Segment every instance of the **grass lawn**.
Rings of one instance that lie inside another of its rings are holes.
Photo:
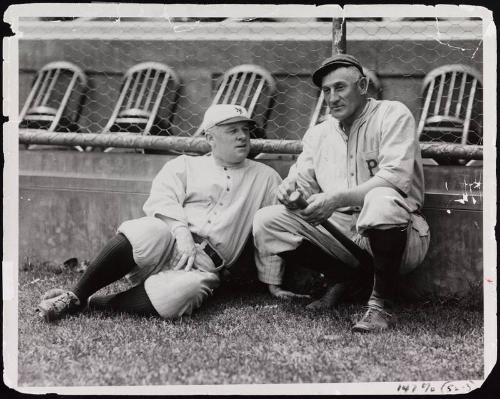
[[[340,306],[340,319],[333,318],[329,312],[309,313],[304,310],[305,302],[284,302],[274,299],[264,291],[241,290],[238,294],[222,290],[193,316],[176,321],[94,312],[70,317],[50,325],[39,320],[34,311],[41,294],[47,289],[55,287],[69,287],[78,276],[77,272],[49,273],[40,267],[19,273],[19,386],[157,385],[182,384],[322,383],[388,381],[467,380],[483,378],[483,315],[480,305],[455,301],[400,305],[398,323],[391,331],[373,335],[352,334],[350,330],[353,317],[358,317],[363,309],[357,303]],[[124,288],[119,281],[112,289]]]

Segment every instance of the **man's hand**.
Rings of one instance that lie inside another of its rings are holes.
[[[196,249],[194,241],[191,233],[187,227],[180,227],[175,230],[175,238],[176,240],[174,253],[172,261],[174,265],[174,270],[180,270],[185,267],[186,272],[192,269],[196,256]]]
[[[307,200],[308,205],[305,209],[298,211],[298,212],[303,219],[314,226],[318,225],[328,219],[337,208],[341,207],[340,201],[339,197],[335,194],[327,193],[320,193],[311,195]]]
[[[285,299],[287,300],[295,298],[310,298],[310,295],[297,294],[290,291],[283,290],[279,285],[273,285],[271,284],[267,287],[269,288],[269,292],[275,297],[281,299]]]
[[[298,209],[297,205],[289,200],[290,194],[296,190],[296,184],[295,180],[289,179],[285,179],[279,186],[277,192],[277,197],[278,201],[284,205],[289,209],[293,210]]]

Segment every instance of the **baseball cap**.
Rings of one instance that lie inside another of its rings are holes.
[[[337,54],[324,60],[321,65],[313,74],[312,78],[313,82],[316,86],[321,87],[323,77],[328,73],[335,69],[341,67],[355,66],[361,73],[364,76],[363,68],[359,61],[351,55],[347,54]]]
[[[205,112],[201,127],[205,131],[216,125],[221,125],[243,121],[246,121],[256,123],[249,116],[247,110],[243,107],[238,105],[222,104],[216,104],[209,107]]]

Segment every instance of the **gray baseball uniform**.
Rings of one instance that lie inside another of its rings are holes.
[[[133,282],[145,281],[145,289],[153,305],[159,314],[166,318],[178,317],[200,306],[203,301],[219,283],[218,270],[222,267],[230,267],[238,258],[250,233],[254,215],[259,208],[276,203],[275,192],[282,179],[277,172],[268,166],[248,159],[236,167],[223,167],[217,164],[212,156],[195,157],[182,155],[167,163],[153,180],[151,193],[144,206],[145,217],[124,222],[118,229],[130,242],[133,248],[134,260],[138,266],[128,277]],[[196,244],[197,253],[193,271],[173,271],[170,262],[174,248],[173,230],[181,225],[187,226],[192,233],[203,240]],[[217,268],[202,248],[208,244],[224,262]],[[158,214],[168,217],[171,222],[156,218]]]
[[[338,121],[331,117],[308,130],[303,139],[303,151],[291,169],[287,178],[294,180],[306,196],[320,192],[331,192],[349,189],[365,182],[376,175],[392,184],[393,188],[381,187],[373,189],[366,195],[363,207],[349,207],[336,210],[328,220],[363,248],[371,252],[368,239],[362,234],[369,228],[383,229],[410,224],[402,268],[403,273],[412,270],[423,260],[429,245],[429,227],[420,213],[424,195],[423,169],[414,118],[406,106],[396,101],[369,99],[361,114],[354,122],[348,137],[342,130]],[[282,260],[276,253],[295,250],[305,237],[333,256],[348,264],[356,264],[357,260],[322,227],[315,228],[280,204],[257,211],[254,221],[254,233],[257,252],[256,259],[260,280],[268,284],[281,284],[283,269]]]

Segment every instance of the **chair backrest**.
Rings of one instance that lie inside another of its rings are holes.
[[[262,67],[251,64],[244,64],[232,68],[223,74],[212,104],[235,104],[245,107],[250,115],[263,130],[264,130],[272,110],[276,88],[276,84],[274,79],[270,73]],[[203,133],[200,127],[195,134],[195,136]]]
[[[324,94],[321,89],[310,121],[309,128],[314,126],[319,123],[323,122],[329,114],[330,110],[324,98]],[[380,81],[375,72],[372,71],[365,68],[363,68],[364,73],[368,80],[367,96],[376,99],[380,99],[382,94],[383,89]]]
[[[161,105],[166,102],[165,108],[162,107],[167,119],[171,120],[177,99],[180,81],[173,69],[166,65],[155,62],[145,62],[136,65],[127,70],[124,76],[118,100],[106,125],[102,132],[108,132],[117,130],[134,132],[149,135],[153,126],[157,121]]]
[[[436,141],[455,142],[463,144],[482,144],[482,79],[480,73],[473,68],[465,65],[456,64],[438,67],[425,76],[422,86],[422,94],[424,101],[423,107],[417,130],[421,141]]]
[[[49,63],[40,69],[37,73],[32,87],[20,114],[20,127],[34,127],[50,131],[58,131],[62,129],[66,131],[72,131],[78,128],[69,126],[76,124],[81,114],[87,88],[87,79],[85,73],[77,66],[69,62],[63,61],[59,61]],[[71,96],[74,92],[77,96],[77,106],[73,113],[73,118],[68,118],[68,110]],[[61,122],[63,118],[67,118],[63,127]]]

